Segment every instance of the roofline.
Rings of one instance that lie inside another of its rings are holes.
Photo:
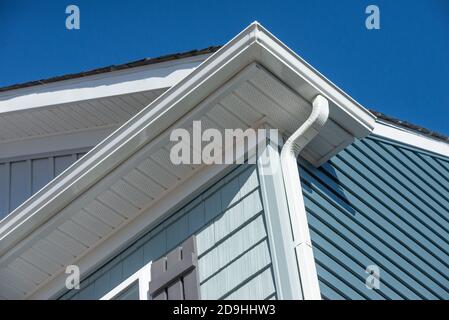
[[[133,68],[143,66],[170,61],[214,53],[220,49],[223,45],[216,45],[201,49],[196,49],[178,53],[174,53],[152,58],[146,58],[121,64],[97,68],[82,72],[69,74],[38,80],[32,81],[0,87],[0,93],[3,92],[57,82],[71,79],[75,79],[95,75]],[[379,119],[391,124],[408,129],[409,130],[445,143],[449,143],[449,136],[443,134],[409,122],[393,117],[372,109],[368,110]]]
[[[202,95],[215,91],[222,82],[227,80],[257,59],[262,63],[281,62],[292,71],[287,74],[293,78],[284,80],[294,81],[297,77],[308,83],[309,93],[315,96],[315,92],[322,92],[341,111],[338,115],[343,118],[356,137],[363,137],[370,133],[375,126],[375,117],[322,75],[312,68],[274,36],[256,22],[253,23],[200,65],[188,76],[169,89],[113,133],[106,138],[82,158],[13,211],[0,222],[0,264],[11,254],[3,255],[37,228],[52,217],[75,198],[93,185],[146,144],[155,139],[166,129],[187,113],[185,99],[193,106],[201,102]]]
[[[380,120],[386,123],[403,128],[408,130],[438,141],[446,143],[449,143],[449,136],[447,136],[438,132],[430,130],[424,127],[410,123],[411,122],[401,120],[396,118],[374,110],[370,109],[371,112]]]
[[[58,76],[37,80],[0,87],[0,92],[10,91],[25,88],[62,81],[72,79],[101,74],[148,65],[170,61],[182,59],[216,52],[222,46],[212,46],[198,50],[197,49],[179,53],[169,54],[153,58],[146,58],[126,63],[97,68],[86,71]]]
[[[269,59],[267,56],[271,54],[291,68],[313,88],[310,92],[302,94],[307,100],[311,101],[315,98],[316,94],[321,94],[330,101],[331,108],[335,105],[339,106],[343,114],[336,114],[333,112],[332,116],[343,122],[347,121],[346,117],[350,118],[358,124],[357,128],[345,128],[354,136],[360,138],[365,136],[373,130],[376,118],[372,113],[330,80],[287,46],[275,36],[256,21],[246,29],[254,28],[253,35],[255,43],[266,50],[268,54],[260,58],[262,62]],[[302,66],[300,69],[297,65],[298,61]],[[284,82],[288,83],[287,78]],[[281,78],[281,75],[276,75]]]
[[[435,139],[428,135],[422,134],[418,131],[409,129],[403,126],[398,125],[378,118],[373,131],[370,136],[376,138],[381,138],[382,140],[386,140],[393,144],[412,148],[412,149],[431,154],[434,156],[444,157],[445,159],[449,158],[449,143],[441,140]]]
[[[209,53],[162,62],[149,64],[141,66],[76,78],[2,92],[0,92],[0,116],[17,112],[25,112],[42,108],[63,107],[69,104],[95,100],[100,98],[108,98],[133,93],[160,90],[164,91],[173,86],[184,78],[194,70],[213,53]]]

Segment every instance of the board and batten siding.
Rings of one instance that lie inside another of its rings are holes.
[[[63,171],[85,154],[88,151],[84,149],[83,150],[65,151],[42,155],[37,155],[12,159],[0,160],[0,220],[30,197]]]
[[[265,299],[276,298],[276,294],[270,253],[256,165],[242,165],[228,174],[218,182],[209,187],[180,209],[155,226],[139,239],[126,247],[117,255],[80,282],[80,290],[71,290],[59,297],[62,299],[99,299],[146,264],[165,255],[192,235],[196,235],[198,259],[198,271],[201,299]]]
[[[300,174],[322,297],[326,299],[449,299],[449,159],[382,139],[369,137],[355,142],[318,169],[300,159]],[[375,290],[366,289],[365,282],[367,277],[366,266],[375,265],[380,269],[380,288]]]

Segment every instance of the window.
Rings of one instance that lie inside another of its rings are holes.
[[[144,266],[101,298],[101,300],[146,300],[150,299],[159,300],[196,300],[200,298],[199,285],[197,271],[197,254],[195,238],[196,237],[192,236],[165,256]]]
[[[151,262],[150,262],[117,286],[112,290],[101,298],[101,300],[148,300],[148,286],[150,281],[151,275]]]

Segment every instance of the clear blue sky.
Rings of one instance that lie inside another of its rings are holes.
[[[223,44],[256,19],[327,77],[365,106],[428,128],[449,135],[449,0],[340,0],[251,1],[247,0],[168,1],[131,0],[125,1],[78,0],[68,1],[16,1],[0,0],[0,86],[46,78],[139,59]],[[78,5],[81,12],[81,29],[68,31],[65,27],[65,7],[70,4]],[[365,9],[370,3],[380,7],[381,29],[368,31],[365,27]]]

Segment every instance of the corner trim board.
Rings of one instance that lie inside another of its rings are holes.
[[[281,164],[278,150],[268,144],[267,149],[270,167],[271,168],[267,168],[258,161],[258,170],[262,199],[267,225],[268,240],[270,245],[278,299],[295,300],[303,299],[301,287],[299,271],[293,244],[292,229],[289,216],[283,179],[280,169]],[[266,174],[266,170],[272,170],[275,165],[277,170],[271,174]]]

